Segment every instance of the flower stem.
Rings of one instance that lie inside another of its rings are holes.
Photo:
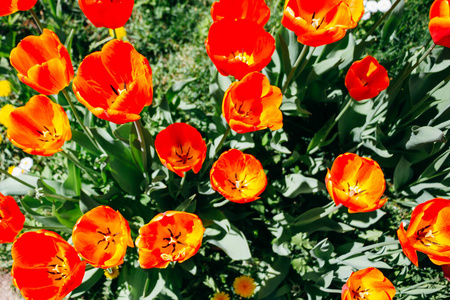
[[[28,183],[22,180],[15,176],[14,176],[8,172],[0,168],[0,173],[4,174],[5,175],[10,178],[11,178],[24,185],[32,189],[35,189],[35,187]]]
[[[401,1],[402,0],[397,0],[386,13],[384,13],[382,17],[373,25],[362,39],[360,43],[361,44],[365,42],[366,40],[378,27],[390,14]]]
[[[103,150],[95,139],[90,131],[84,124],[77,112],[75,107],[70,98],[65,88],[64,90],[63,88],[62,92],[66,99],[77,121],[80,125],[93,145],[98,149],[104,152],[104,150]]]
[[[59,195],[52,194],[46,193],[45,193],[43,195],[44,197],[48,197],[47,196],[52,198],[64,200],[72,202],[74,202],[78,203],[79,201],[79,200],[63,196]]]
[[[304,59],[310,47],[306,45],[304,45],[302,50],[296,61],[295,61],[294,65],[289,73],[285,83],[284,84],[282,88],[281,93],[284,94],[289,86],[290,83],[296,71],[300,64]],[[300,72],[302,71],[307,62],[307,60],[306,60],[300,69],[299,73]]]
[[[294,220],[293,225],[300,226],[306,225],[311,223],[315,221],[323,218],[327,216],[340,209],[343,205],[341,204],[334,206],[328,207],[331,203],[322,208],[325,210],[320,214],[316,214],[305,220],[298,220],[301,215]]]
[[[337,117],[335,118],[333,126],[334,128],[334,126],[340,119],[348,109],[351,105],[353,101],[353,99],[349,96],[345,97],[348,99],[347,103],[345,105],[341,110]]]
[[[97,172],[94,170],[87,167],[83,165],[77,160],[68,153],[63,150],[60,153],[69,160],[73,163],[79,168],[86,172],[86,173],[90,178],[93,181],[95,181],[91,174],[93,174],[97,175]]]
[[[29,11],[33,18],[34,22],[35,22],[40,33],[41,35],[43,32],[43,28],[41,24],[37,15],[33,9],[32,7]]]
[[[49,226],[45,226],[39,227],[41,226],[36,226],[24,225],[23,228],[28,229],[37,229],[35,230],[43,229],[56,230],[60,230],[64,227],[59,227],[53,226],[55,227]]]

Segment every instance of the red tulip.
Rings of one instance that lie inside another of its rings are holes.
[[[391,282],[376,268],[370,267],[353,273],[352,273],[348,280],[342,289],[341,299],[344,300],[366,299],[381,300],[392,300],[396,292],[395,288]]]
[[[259,25],[254,21],[242,19],[234,20],[225,18],[221,20],[213,23],[210,28],[208,36],[205,43],[207,53],[221,75],[227,76],[231,75],[239,80],[249,73],[255,71],[260,71],[270,63],[272,54],[275,50],[275,39]]]
[[[18,71],[18,76],[21,81],[42,94],[47,95],[56,94],[69,85],[74,75],[73,66],[68,52],[57,36],[52,30],[44,29],[43,33],[39,36],[27,36],[11,51],[10,58],[11,65]]]
[[[9,243],[13,242],[18,233],[22,230],[25,221],[25,217],[21,211],[17,203],[12,196],[5,196],[0,193],[0,243]]]
[[[220,0],[212,4],[211,13],[212,18],[214,22],[218,21],[225,18],[234,20],[237,19],[245,19],[252,20],[259,24],[259,25],[264,26],[268,22],[270,15],[270,9],[266,4],[264,0]]]
[[[133,9],[134,4],[134,0],[78,0],[81,10],[92,23],[95,27],[104,27],[108,28],[113,29],[119,28],[124,26],[130,17]]]
[[[13,260],[12,273],[14,284],[22,293],[25,299],[42,300],[58,300],[62,299],[69,293],[81,284],[85,271],[86,261],[81,261],[75,249],[56,233],[45,230],[39,230],[35,232],[27,232],[19,236],[13,244],[11,251]]]
[[[80,65],[77,75],[73,81],[73,90],[78,100],[90,110],[97,117],[119,124],[136,121],[140,118],[140,113],[145,106],[149,106],[152,102],[153,96],[152,75],[152,71],[147,59],[136,51],[130,43],[118,40],[112,40],[104,45],[101,51],[94,52],[86,57]]]
[[[179,176],[184,177],[184,173],[192,169],[195,174],[199,172],[206,157],[206,144],[198,130],[188,124],[182,123],[175,123],[170,125],[165,129],[158,133],[155,139],[155,148],[161,163],[171,171],[175,172]]]
[[[430,17],[429,27],[430,33],[433,40],[436,45],[441,45],[446,47],[450,47],[450,4],[448,0],[437,0],[433,2],[430,10],[429,19]]]
[[[349,69],[345,78],[345,84],[351,97],[358,101],[375,97],[389,86],[390,81],[386,69],[381,65],[380,65],[376,59],[369,55],[364,58],[364,59],[354,62]]]
[[[2,0],[2,2],[0,6],[0,17],[2,16],[6,16],[14,13],[18,11],[26,11],[32,8],[33,8],[37,1],[38,0]]]

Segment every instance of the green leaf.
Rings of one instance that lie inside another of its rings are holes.
[[[44,200],[42,202],[36,199],[29,196],[25,196],[20,200],[22,208],[29,214],[32,218],[41,223],[46,227],[51,227],[52,229],[56,229],[67,232],[71,232],[72,230],[61,224],[56,217],[48,215],[44,215],[36,211],[39,209],[34,209],[31,207],[40,207],[44,204],[50,204],[48,201]]]
[[[291,259],[285,256],[276,256],[270,264],[268,264],[266,272],[263,273],[264,277],[261,283],[261,287],[257,295],[258,299],[263,299],[267,297],[274,292],[277,288],[283,281],[286,277],[289,271],[290,267],[290,263]]]
[[[5,195],[25,195],[32,189],[29,187],[20,183],[12,178],[8,177],[0,182],[0,193],[4,194]],[[18,178],[25,182],[34,186],[37,186],[37,181],[40,179],[37,177],[25,174],[21,174]]]
[[[128,142],[130,138],[129,136],[130,136],[131,129],[133,126],[134,125],[130,122],[131,123],[126,123],[119,126],[113,131],[113,135],[120,140],[124,142]]]
[[[81,190],[79,203],[80,209],[83,214],[96,207],[101,205],[101,204],[89,196],[82,190]]]
[[[106,130],[99,128],[93,128],[92,133],[106,153],[108,154],[111,173],[114,178],[119,184],[122,189],[129,194],[136,195],[141,193],[140,185],[143,179],[143,175],[141,171],[134,162],[132,155],[131,150],[122,143],[121,141],[115,140],[108,134]]]
[[[402,21],[402,19],[404,8],[405,2],[402,0],[394,9],[386,21],[382,29],[382,37],[381,42],[382,44],[386,44],[389,40],[394,31],[398,29]]]
[[[79,204],[74,202],[69,201],[65,201],[59,208],[56,208],[56,206],[54,202],[52,206],[52,211],[53,215],[57,218],[59,222],[68,228],[72,229],[76,223],[77,221],[83,214],[80,209]]]
[[[194,81],[198,79],[194,77],[184,80],[178,81],[177,81],[170,87],[166,93],[166,97],[169,103],[173,103],[174,100],[178,93],[182,91],[185,86]]]
[[[325,185],[321,182],[314,178],[304,176],[299,173],[294,174],[290,174],[285,177],[285,185],[286,189],[282,191],[283,196],[290,198],[294,198],[301,194],[314,193],[325,189]]]
[[[348,215],[349,225],[355,227],[364,229],[369,227],[378,222],[386,213],[379,209],[375,211],[363,213],[349,213]]]
[[[316,151],[325,144],[326,139],[329,133],[334,126],[335,124],[335,115],[333,115],[324,125],[320,130],[316,132],[314,136],[310,142],[307,148],[307,152],[308,154],[314,151],[315,152]]]
[[[72,138],[71,140],[87,150],[87,151],[96,156],[100,156],[102,153],[91,141],[85,133],[80,131],[72,130]]]
[[[442,143],[446,141],[444,133],[440,130],[436,128],[428,126],[418,127],[420,126],[412,126],[411,130],[411,134],[404,147],[408,150],[419,148],[426,144],[437,142],[442,142]]]
[[[93,268],[89,270],[86,270],[82,283],[70,294],[70,297],[75,298],[81,297],[84,293],[92,288],[99,280],[103,278],[104,269],[94,268]]]
[[[402,156],[396,167],[394,171],[394,176],[393,181],[395,190],[398,192],[400,188],[404,186],[409,182],[413,175],[413,171],[411,167],[412,164],[408,161]]]
[[[80,195],[81,185],[81,172],[80,168],[76,167],[74,163],[69,160],[67,160],[68,176],[63,185],[63,186],[66,191],[70,191],[72,195],[70,196],[78,196]]]

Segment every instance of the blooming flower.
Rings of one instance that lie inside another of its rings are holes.
[[[14,166],[10,166],[8,169],[8,173],[11,174],[11,175],[16,177],[21,175],[22,174],[26,173],[26,171],[19,167]]]
[[[73,90],[78,100],[90,110],[97,117],[119,124],[136,121],[140,118],[140,113],[145,106],[149,106],[152,102],[153,96],[152,75],[152,71],[147,59],[136,51],[130,43],[115,39],[105,44],[101,50],[93,53],[84,58],[73,81]]]
[[[258,25],[264,26],[268,21],[270,17],[270,9],[266,4],[264,0],[220,0],[213,3],[211,10],[211,15],[214,22],[218,21],[224,18],[231,19],[246,19],[255,21]]]
[[[120,273],[119,271],[119,267],[117,266],[110,268],[104,270],[104,276],[111,280],[116,278],[118,277]]]
[[[259,195],[264,191],[267,184],[267,179],[261,164],[255,157],[249,154],[245,154],[236,149],[231,149],[221,154],[217,161],[213,165],[210,172],[210,179],[212,188],[221,194],[230,201],[238,203],[245,203],[254,201],[260,198]]]
[[[364,11],[363,0],[330,0],[326,1],[296,0],[286,0],[282,21],[282,25],[296,34],[299,42],[305,45],[316,47],[335,42],[343,38],[346,34],[346,30],[356,27],[357,23],[363,15]]]
[[[128,223],[119,212],[114,210],[108,206],[99,206],[89,211],[79,218],[73,229],[72,239],[75,248],[80,255],[89,263],[95,267],[104,269],[114,267],[123,263],[123,259],[125,255],[127,247],[135,247],[131,238],[130,229]]]
[[[377,2],[377,7],[378,11],[385,13],[386,12],[392,7],[392,4],[390,0],[381,0]]]
[[[197,215],[185,212],[171,211],[156,215],[150,222],[139,229],[139,236],[135,242],[139,252],[139,263],[142,268],[166,268],[170,262],[174,261],[183,262],[196,254],[201,245],[204,231],[205,230],[200,219]]]
[[[0,7],[0,17],[9,15],[14,13],[18,11],[26,11],[32,8],[33,8],[37,1],[38,0],[2,0],[2,3]]]
[[[373,267],[369,267],[352,273],[348,280],[342,289],[341,300],[367,299],[388,300],[392,300],[396,292],[396,291],[392,283],[385,277],[381,271]]]
[[[126,23],[130,17],[133,9],[134,4],[134,0],[112,0],[108,1],[90,0],[78,0],[79,5],[81,10],[92,23],[96,27],[104,27],[112,29],[123,27]]]
[[[62,299],[70,292],[81,284],[85,271],[86,261],[81,261],[75,249],[56,233],[45,230],[40,230],[33,232],[26,232],[19,236],[12,246],[11,252],[13,260],[12,273],[14,285],[21,291],[24,298],[38,300],[58,300]]]
[[[364,5],[366,13],[367,12],[373,13],[377,13],[378,11],[378,6],[377,1],[369,0]]]
[[[9,243],[13,242],[18,233],[22,230],[25,221],[25,217],[21,211],[17,203],[12,196],[5,196],[0,193],[0,243]]]
[[[43,34],[39,36],[27,36],[11,51],[10,58],[11,65],[17,70],[19,79],[24,83],[43,95],[57,94],[68,85],[74,76],[74,72],[71,60],[67,50],[53,31],[44,28]]]
[[[251,132],[267,128],[274,130],[280,129],[283,125],[282,120],[283,116],[279,108],[282,101],[282,95],[279,87],[271,86],[266,76],[257,72],[253,72],[248,74],[240,81],[235,82],[231,84],[225,93],[222,106],[223,114],[228,123],[233,130],[239,133]]]
[[[383,172],[377,162],[369,158],[359,156],[352,153],[345,153],[337,157],[332,166],[331,170],[328,170],[325,180],[327,189],[332,198],[337,205],[341,204],[349,208],[349,213],[368,212],[378,209],[386,203],[387,198],[381,199],[385,189],[385,181]]]
[[[6,127],[9,127],[10,124],[9,117],[12,111],[13,111],[17,108],[10,104],[5,104],[0,110],[0,123]]]
[[[62,147],[65,141],[70,140],[72,135],[68,118],[64,110],[60,105],[53,102],[45,96],[41,95],[35,95],[25,105],[14,110],[9,117],[10,125],[7,131],[7,136],[14,145],[20,148],[25,152],[34,155],[50,156],[57,152],[62,151]]]
[[[221,20],[213,23],[210,28],[205,44],[206,50],[208,55],[216,67],[220,74],[226,76],[231,75],[240,80],[247,74],[254,71],[260,71],[270,63],[272,54],[275,50],[275,39],[259,25],[254,21],[242,19],[234,20],[225,18]]]
[[[34,163],[32,158],[30,157],[23,157],[20,162],[18,167],[25,171],[25,172],[29,172],[31,169]]]
[[[447,0],[435,0],[431,6],[429,16],[430,17],[429,28],[430,33],[433,40],[436,45],[440,45],[446,47],[450,47],[450,2]]]
[[[450,217],[450,200],[441,198],[436,198],[418,205],[413,211],[407,232],[404,228],[403,222],[397,232],[398,237],[405,255],[411,260],[414,265],[418,266],[418,258],[416,250],[427,254],[431,261],[438,265],[443,265],[450,264],[450,242],[449,244],[450,233],[448,229],[448,221]]]
[[[256,288],[256,286],[255,282],[253,278],[249,276],[248,276],[243,275],[236,278],[235,279],[233,283],[233,287],[236,294],[244,298],[249,298],[253,296]]]
[[[11,83],[9,81],[5,80],[0,80],[0,97],[8,97],[11,93],[12,89],[11,88]]]
[[[376,59],[369,55],[362,59],[363,60],[356,61],[352,64],[347,73],[345,79],[345,84],[351,97],[358,101],[375,97],[389,86],[389,78],[386,69],[378,63]]]
[[[206,144],[198,130],[191,126],[185,123],[175,123],[170,125],[165,129],[158,133],[155,139],[155,149],[163,165],[183,178],[185,172],[192,169],[197,174],[201,168],[206,156]]]
[[[228,293],[222,292],[219,292],[215,293],[211,299],[212,300],[230,300],[230,297]]]

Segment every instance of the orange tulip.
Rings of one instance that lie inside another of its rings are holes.
[[[97,268],[111,268],[122,264],[128,246],[129,247],[135,247],[131,238],[130,229],[128,223],[119,212],[114,210],[108,206],[99,206],[89,211],[79,218],[73,229],[72,239],[74,246],[77,251],[88,263]]]
[[[218,21],[225,18],[234,20],[237,19],[245,19],[252,20],[259,24],[259,25],[264,26],[268,22],[270,15],[270,9],[266,4],[264,0],[220,0],[212,4],[211,13],[212,18],[214,22]]]
[[[50,156],[57,152],[62,151],[62,147],[65,141],[70,140],[72,136],[69,121],[64,110],[60,105],[53,102],[45,96],[41,95],[35,95],[27,102],[25,106],[17,108],[9,116],[10,125],[7,130],[7,136],[14,145],[22,149],[24,152],[35,155]]]
[[[364,11],[363,0],[318,0],[314,1],[308,0],[286,0],[285,4],[283,17],[281,22],[283,26],[290,30],[295,32],[299,42],[305,45],[316,47],[335,42],[343,38],[346,34],[346,30],[356,27],[358,21],[362,18]]]
[[[283,125],[282,120],[283,116],[279,108],[282,101],[282,95],[279,88],[271,85],[266,76],[258,72],[253,72],[246,75],[241,81],[237,81],[231,84],[225,93],[222,106],[223,114],[231,128],[238,133],[242,133],[251,132],[268,128],[275,130],[282,128]]]
[[[20,289],[25,299],[42,300],[58,300],[62,299],[70,292],[81,284],[85,271],[86,261],[82,262],[74,248],[56,233],[45,230],[39,230],[35,232],[27,232],[19,236],[12,246],[12,254],[13,262],[12,271],[13,281],[16,287]]]
[[[447,0],[437,0],[433,2],[431,7],[429,17],[430,17],[429,28],[431,36],[435,44],[447,47],[450,47],[450,2]]]
[[[341,299],[344,300],[366,299],[389,300],[393,299],[396,292],[395,288],[391,282],[376,268],[370,267],[353,273],[352,273],[348,280],[342,289]]]
[[[352,64],[347,73],[345,79],[345,84],[351,97],[358,101],[375,97],[389,86],[390,81],[386,69],[381,65],[378,62],[375,58],[370,55],[361,60],[356,61]]]
[[[249,154],[245,154],[236,149],[231,149],[221,154],[217,161],[214,163],[210,172],[210,179],[212,188],[221,194],[230,201],[238,203],[245,203],[257,200],[259,195],[264,191],[267,184],[267,179],[261,164],[255,157]]]
[[[0,193],[0,243],[9,243],[13,242],[18,233],[22,230],[25,221],[25,217],[21,211],[17,203],[12,196],[5,196]]]
[[[73,84],[73,90],[78,100],[90,110],[97,117],[119,124],[136,121],[140,118],[140,113],[145,106],[149,106],[152,102],[153,95],[152,76],[152,71],[148,61],[145,57],[138,53],[130,43],[118,40],[112,40],[104,45],[101,51],[95,52],[87,56],[80,65],[77,75],[74,79]]]
[[[6,16],[14,13],[18,11],[26,11],[32,8],[33,8],[37,1],[38,0],[2,0],[2,3],[0,7],[0,17],[2,16]]]
[[[448,222],[450,215],[450,200],[439,198],[435,198],[419,205],[413,210],[407,232],[404,228],[403,222],[397,232],[398,237],[405,255],[411,260],[414,265],[418,266],[418,257],[416,251],[420,251],[426,254],[435,265],[445,265],[450,264],[450,232]]]
[[[385,189],[385,181],[383,172],[377,162],[369,158],[363,157],[350,153],[345,153],[337,157],[332,166],[331,170],[328,170],[325,180],[327,189],[332,198],[337,205],[341,204],[348,208],[350,213],[370,212],[380,208],[386,203],[387,198],[381,199]]]
[[[105,1],[99,0],[78,0],[79,5],[81,10],[92,23],[96,27],[104,27],[108,28],[113,29],[119,28],[124,26],[130,17],[133,9],[134,4],[134,0],[109,0]]]
[[[139,235],[135,243],[139,250],[139,263],[142,268],[165,268],[173,261],[183,262],[196,254],[201,245],[204,231],[205,231],[201,220],[197,215],[185,212],[171,211],[156,215],[150,222],[139,229]]]
[[[69,85],[74,75],[74,72],[71,60],[67,50],[53,31],[44,28],[43,34],[39,36],[29,36],[24,38],[10,53],[10,60],[11,64],[18,72],[18,76],[21,81],[35,90],[40,93],[46,95],[56,94]]]
[[[158,133],[155,139],[155,148],[161,163],[171,171],[175,172],[179,176],[184,177],[184,173],[192,169],[197,174],[201,168],[206,156],[206,144],[198,130],[188,124],[182,123],[175,123],[170,125],[165,129]]]
[[[240,80],[247,74],[254,71],[260,71],[270,63],[272,54],[275,50],[275,39],[259,25],[254,21],[242,19],[234,20],[225,18],[212,24],[210,28],[208,36],[205,42],[207,53],[214,64],[217,68],[220,74],[226,76],[231,75]]]

